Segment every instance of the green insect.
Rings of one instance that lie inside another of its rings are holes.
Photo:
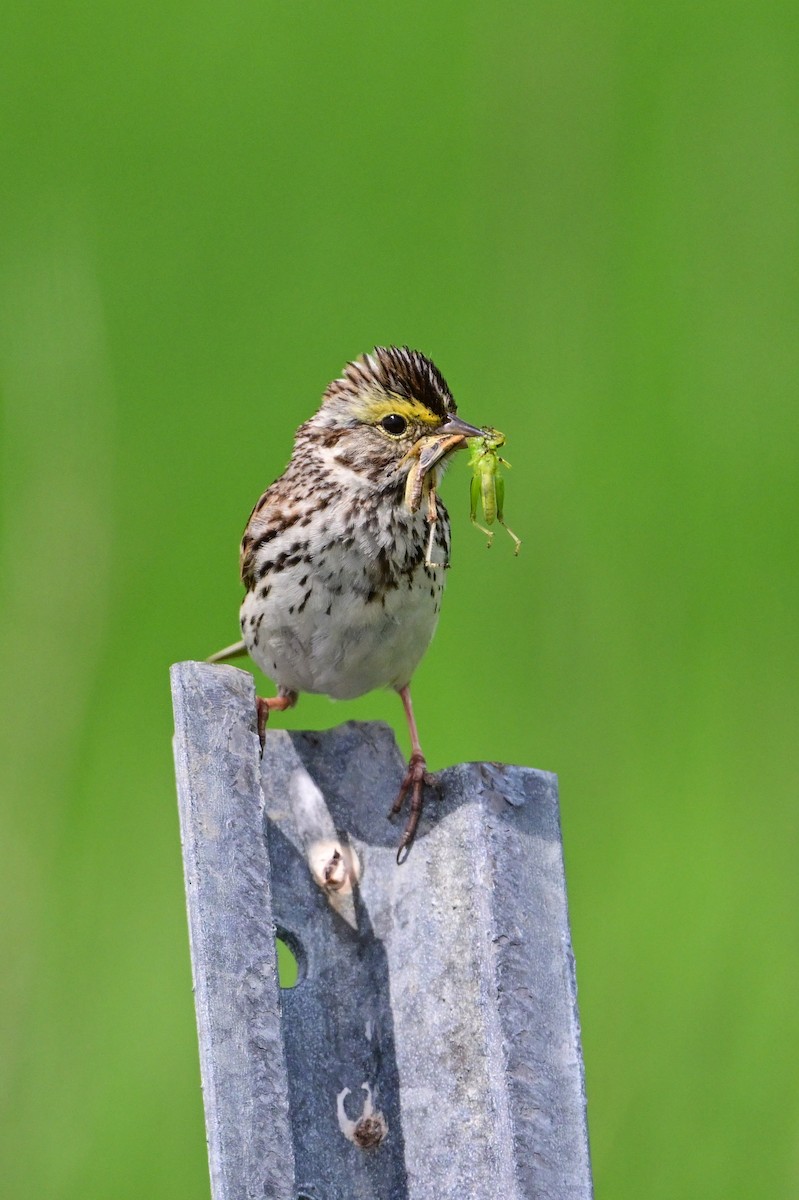
[[[500,466],[510,467],[509,463],[498,454],[498,450],[505,444],[505,435],[490,427],[484,427],[480,438],[469,439],[470,465],[473,475],[470,486],[471,520],[488,538],[487,548],[492,547],[493,531],[479,524],[477,520],[478,503],[481,502],[486,525],[491,526],[496,519],[505,528],[515,544],[514,554],[518,555],[522,542],[506,524],[503,518],[504,490],[504,480],[500,472]]]

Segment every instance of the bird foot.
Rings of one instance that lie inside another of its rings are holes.
[[[297,700],[297,694],[291,692],[272,698],[264,698],[256,696],[257,729],[262,757],[265,745],[265,729],[271,710],[283,711],[294,706]]]
[[[397,849],[397,861],[398,865],[405,861],[414,839],[422,811],[424,786],[434,786],[434,780],[426,769],[426,760],[421,753],[415,752],[411,756],[397,796],[389,812],[389,817],[396,816],[402,809],[406,795],[410,792],[410,805],[408,819]]]

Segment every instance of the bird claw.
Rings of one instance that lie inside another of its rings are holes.
[[[269,698],[256,697],[257,729],[260,745],[260,756],[263,757],[265,746],[265,729],[271,710],[282,711],[294,707],[297,700],[297,692],[281,691],[277,697]]]
[[[270,708],[267,699],[260,697],[256,697],[257,729],[260,746],[260,755],[263,756],[265,745],[265,728],[268,720]]]
[[[410,802],[408,819],[397,849],[397,861],[398,865],[405,861],[412,845],[422,811],[424,786],[434,786],[433,777],[427,771],[424,756],[419,753],[413,753],[410,759],[396,798],[389,812],[389,817],[395,816],[401,811],[406,795],[410,790]]]

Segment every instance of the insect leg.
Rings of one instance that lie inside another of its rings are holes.
[[[428,541],[425,558],[425,565],[429,567],[445,567],[449,564],[445,562],[436,562],[432,557],[434,542],[435,531],[438,518],[436,494],[434,485],[431,483],[428,495],[428,505],[427,518],[430,527]]]
[[[487,537],[487,548],[490,548],[493,540],[493,532],[478,523],[477,518],[477,509],[481,494],[481,480],[478,476],[474,476],[471,481],[470,486],[470,519],[477,529],[484,533]]]
[[[506,530],[513,540],[515,545],[514,554],[518,556],[522,542],[506,524],[503,517],[504,495],[504,480],[501,476],[497,476],[496,483],[497,520]]]

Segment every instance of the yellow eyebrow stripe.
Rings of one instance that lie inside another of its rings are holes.
[[[433,428],[440,426],[442,422],[440,418],[433,413],[421,402],[396,395],[376,395],[364,397],[359,404],[359,416],[363,419],[375,424],[391,413],[396,413],[406,418],[410,422],[417,422]]]

